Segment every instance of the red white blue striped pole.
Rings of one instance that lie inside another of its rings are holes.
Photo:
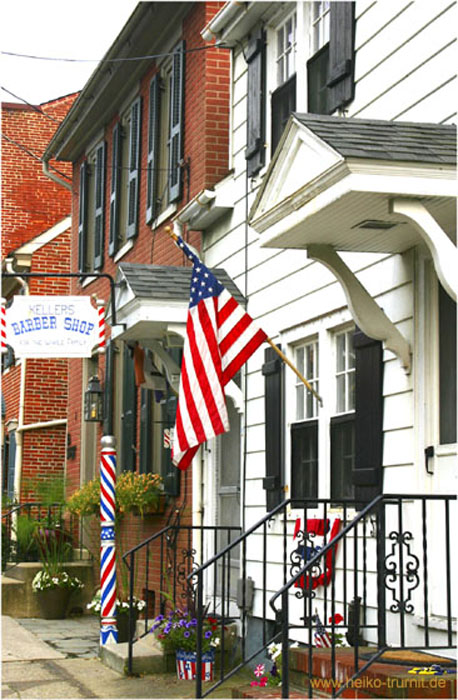
[[[106,348],[105,327],[105,301],[101,299],[97,299],[96,303],[98,315],[98,353],[101,354],[105,353]]]
[[[100,646],[104,646],[110,642],[117,643],[118,637],[116,618],[116,562],[115,539],[115,498],[116,476],[116,442],[114,436],[103,436],[101,442],[102,446],[101,453],[100,476],[101,487],[100,502],[101,534],[101,566],[100,570],[101,606]]]
[[[1,353],[3,354],[7,352],[6,331],[6,299],[2,297],[1,299],[0,314],[0,323],[1,345]]]

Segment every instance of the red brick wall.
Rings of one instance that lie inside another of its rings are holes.
[[[212,187],[228,173],[230,56],[230,52],[213,48],[186,54],[185,101],[184,159],[189,162],[189,180],[184,172],[182,201],[178,203],[178,211],[202,189]],[[142,135],[139,216],[139,231],[133,248],[122,257],[122,262],[131,262],[178,265],[189,264],[164,230],[170,222],[164,222],[154,233],[145,222],[146,213],[148,104],[149,82],[158,69],[153,62],[140,81],[139,93],[142,98]],[[171,509],[184,505],[181,524],[192,523],[192,474],[189,470],[181,475],[181,497],[168,505],[165,516],[143,521],[126,517],[122,529],[122,547],[124,551],[164,526]],[[69,405],[68,428],[77,455],[67,463],[67,473],[74,485],[78,486],[81,455],[81,436],[82,420],[80,411],[82,384],[81,363],[69,361]],[[205,46],[199,33],[224,3],[220,2],[193,3],[183,23],[182,37],[186,42],[186,50]],[[105,260],[103,272],[116,276],[117,266],[108,255],[110,180],[112,157],[112,133],[119,114],[108,115],[104,137],[107,145],[105,191]],[[76,270],[78,257],[78,212],[79,168],[85,156],[81,155],[73,168],[72,229],[71,265]],[[83,288],[75,279],[72,283],[73,293],[93,294],[109,300],[109,283],[105,280],[97,280]],[[158,567],[157,556],[151,566],[150,588],[158,585]],[[193,246],[200,248],[200,232],[190,231],[185,234]],[[113,392],[120,391],[121,377],[114,377]],[[104,358],[99,363],[99,377],[104,380]],[[144,578],[144,563],[140,562],[138,582]],[[81,143],[82,155],[87,144]],[[182,503],[186,493],[186,504]]]
[[[43,115],[27,105],[8,103],[2,104],[2,132],[5,137],[2,141],[2,257],[47,229],[70,213],[70,192],[49,179],[42,171],[42,164],[40,160],[51,138],[76,98],[76,93],[38,106],[44,113]],[[62,172],[70,175],[71,167],[67,164],[51,162]]]
[[[3,104],[3,133],[8,139],[3,139],[2,178],[2,257],[39,235],[70,214],[71,194],[67,189],[53,182],[43,174],[41,162],[23,150],[21,146],[40,158],[50,139],[76,98],[74,94],[40,105],[43,112],[57,121],[52,120],[27,105]],[[67,418],[68,384],[68,361],[64,359],[28,359],[25,363],[25,394],[23,420],[24,424]],[[23,432],[22,480],[41,479],[64,473],[66,454],[66,425]],[[71,228],[34,252],[30,272],[70,272]],[[19,419],[19,398],[22,363],[6,370],[2,378],[2,389],[6,404],[6,422],[12,418]],[[70,294],[69,279],[33,278],[29,280],[29,294]],[[60,171],[70,174],[71,168],[66,164],[57,164]],[[26,495],[22,489],[22,498]]]

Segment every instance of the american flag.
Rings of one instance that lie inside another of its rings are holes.
[[[267,338],[266,334],[256,326],[252,319],[184,242],[181,237],[177,236],[176,243],[193,263],[186,337],[184,346],[172,457],[174,464],[183,471],[188,467],[200,445],[209,439],[230,430],[225,400],[224,387],[253,353]]]
[[[315,646],[320,648],[327,647],[331,647],[332,645],[331,639],[327,632],[318,615],[314,615],[313,620],[315,623],[314,636]]]

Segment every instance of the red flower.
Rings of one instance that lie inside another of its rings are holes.
[[[329,623],[332,623],[334,620],[334,624],[340,624],[344,619],[342,615],[338,613],[337,613],[333,616],[329,617]]]

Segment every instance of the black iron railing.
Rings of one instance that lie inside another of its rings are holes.
[[[188,581],[195,591],[198,616],[196,697],[205,697],[252,660],[263,654],[270,642],[282,640],[282,697],[289,697],[290,678],[289,645],[292,640],[300,640],[300,652],[306,655],[308,694],[313,697],[314,660],[317,653],[317,634],[323,640],[331,662],[331,687],[334,696],[338,696],[379,657],[389,648],[435,649],[453,646],[452,591],[453,586],[450,538],[452,519],[456,519],[455,496],[381,495],[364,508],[349,500],[339,503],[321,498],[300,505],[301,525],[293,540],[290,501],[284,502],[188,576]],[[203,692],[201,679],[202,629],[209,599],[213,597],[219,617],[222,657],[225,650],[225,629],[234,603],[233,590],[224,583],[224,576],[237,552],[242,582],[253,576],[256,589],[252,613],[260,621],[259,644],[247,646],[248,610],[246,597],[249,589],[244,584],[240,587],[238,601],[239,611],[240,661],[228,670],[222,662],[216,681]],[[353,649],[353,675],[337,688],[338,634],[344,636]],[[442,619],[443,634],[432,633],[431,619],[433,615]],[[223,574],[223,580],[218,584],[218,574]],[[343,618],[337,623],[336,612]],[[317,544],[320,528],[322,540]]]
[[[19,563],[27,561],[40,561],[40,549],[37,541],[33,536],[34,529],[39,526],[65,530],[71,538],[75,536],[76,521],[71,514],[69,518],[64,519],[65,504],[59,503],[46,504],[39,502],[26,502],[11,506],[9,510],[2,514],[2,570],[6,571]],[[81,548],[81,530],[79,540]]]
[[[241,532],[241,527],[219,526],[206,526],[178,525],[174,524],[165,527],[125,553],[122,558],[129,571],[129,595],[130,599],[129,618],[129,630],[135,629],[134,620],[133,599],[135,594],[143,597],[146,602],[143,624],[144,629],[140,637],[150,633],[152,619],[159,613],[164,614],[168,602],[175,607],[188,608],[194,607],[194,588],[192,580],[193,571],[199,567],[198,562],[231,543]],[[132,673],[134,640],[132,634],[128,641],[128,673]],[[216,605],[218,581],[208,582],[214,593],[209,602],[213,599],[213,609]],[[227,573],[223,576],[227,579]]]

